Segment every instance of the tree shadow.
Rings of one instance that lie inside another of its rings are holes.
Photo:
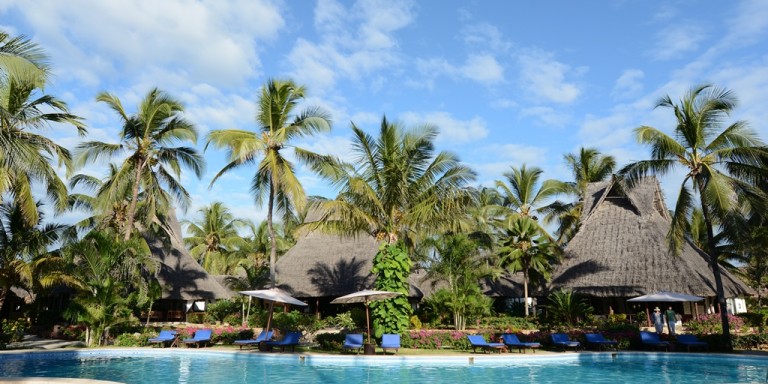
[[[331,264],[316,262],[313,267],[308,270],[310,282],[318,291],[321,296],[339,296],[369,288],[373,284],[374,277],[370,272],[363,269],[364,261],[358,259],[354,257],[350,260],[338,260],[335,264]]]

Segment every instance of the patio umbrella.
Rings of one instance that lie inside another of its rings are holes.
[[[664,291],[660,291],[658,292],[641,296],[627,300],[629,302],[646,302],[646,309],[647,321],[650,327],[650,315],[647,302],[695,302],[703,300],[703,297],[696,296],[679,293]],[[696,314],[698,316],[697,308],[695,306]]]
[[[371,335],[370,326],[369,303],[376,300],[382,300],[395,297],[402,294],[398,292],[385,291],[367,290],[363,290],[339,297],[330,302],[334,304],[364,303],[366,309],[366,316],[368,336],[368,344],[371,344],[370,335]]]
[[[307,306],[307,304],[292,297],[285,292],[278,288],[271,288],[271,289],[240,291],[240,293],[246,295],[264,300],[269,302],[269,314],[266,329],[267,334],[271,329],[271,323],[273,312],[275,302],[290,304],[300,306]]]

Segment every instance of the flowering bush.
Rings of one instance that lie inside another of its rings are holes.
[[[702,335],[709,334],[718,334],[722,333],[722,326],[720,314],[703,314],[685,324],[691,333]],[[728,317],[731,333],[739,333],[743,330],[745,323],[740,317],[728,314]]]
[[[430,349],[451,348],[461,350],[466,350],[470,349],[470,345],[466,337],[466,333],[458,331],[449,331],[423,330],[416,331],[409,331],[405,336],[401,338],[401,346],[405,348],[424,349]]]

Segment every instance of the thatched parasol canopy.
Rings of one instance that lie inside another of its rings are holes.
[[[679,256],[673,256],[668,249],[666,238],[670,225],[670,219],[658,182],[655,178],[646,178],[630,191],[616,177],[610,181],[590,184],[584,200],[584,210],[582,214],[582,227],[566,248],[563,262],[555,268],[551,289],[567,288],[582,294],[599,297],[633,297],[660,291],[670,291],[706,297],[716,296],[714,277],[709,267],[709,256],[689,242],[685,242]],[[752,293],[752,290],[735,276],[723,269],[722,277],[725,293],[728,298]]]

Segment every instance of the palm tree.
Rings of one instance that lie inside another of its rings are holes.
[[[222,202],[215,202],[198,210],[202,217],[199,222],[184,221],[191,236],[184,238],[184,242],[190,250],[190,254],[197,259],[206,270],[212,273],[220,273],[220,270],[212,270],[218,259],[225,258],[243,244],[244,240],[238,233],[238,229],[246,224],[245,220],[235,218],[228,208]]]
[[[12,80],[19,82],[32,84],[38,88],[42,88],[50,72],[49,58],[45,53],[38,45],[22,35],[13,37],[4,31],[0,31],[0,78],[0,82]]]
[[[34,82],[12,77],[0,78],[0,203],[6,193],[21,210],[29,224],[37,223],[39,218],[35,199],[32,192],[32,185],[41,182],[58,213],[67,208],[67,188],[51,164],[54,159],[69,171],[71,170],[71,156],[68,150],[56,143],[51,138],[33,132],[47,127],[52,123],[63,123],[73,125],[81,136],[85,134],[86,130],[81,118],[69,113],[66,103],[50,95],[42,94]]]
[[[676,105],[668,95],[659,100],[656,106],[672,109],[677,120],[673,137],[653,127],[641,126],[635,130],[639,142],[651,146],[651,159],[639,161],[626,166],[620,172],[627,180],[630,187],[648,174],[664,175],[681,165],[687,172],[682,182],[667,238],[671,252],[677,253],[685,240],[688,216],[695,203],[693,193],[697,193],[706,229],[707,249],[710,256],[710,265],[714,276],[724,335],[728,350],[732,348],[727,314],[713,223],[718,220],[724,223],[728,215],[733,213],[738,203],[734,197],[762,197],[761,193],[749,184],[757,179],[756,173],[765,167],[761,159],[767,159],[766,151],[758,137],[743,121],[738,121],[722,129],[721,124],[734,108],[737,101],[731,91],[705,85],[692,88]]]
[[[532,271],[548,281],[553,264],[557,259],[556,247],[549,240],[548,236],[535,220],[524,216],[511,216],[503,223],[502,228],[504,232],[499,239],[499,246],[497,252],[500,258],[500,266],[510,269],[510,273],[523,272],[524,281],[525,317],[529,317],[529,308],[528,304],[529,292],[528,287]]]
[[[273,215],[276,210],[286,216],[290,215],[293,208],[302,209],[306,200],[304,189],[296,176],[293,163],[286,158],[282,150],[291,145],[291,141],[330,130],[331,124],[328,114],[318,107],[309,107],[294,115],[299,102],[305,97],[305,89],[289,80],[279,80],[271,79],[262,88],[258,103],[258,111],[256,117],[258,131],[232,130],[223,130],[213,131],[208,135],[207,144],[212,144],[218,148],[227,148],[229,152],[228,164],[212,179],[211,185],[225,173],[242,166],[257,164],[257,169],[251,181],[251,192],[255,195],[257,205],[261,205],[266,197],[267,207],[267,221],[270,237],[270,278],[272,287],[275,286],[275,265],[277,252],[276,239],[273,223]],[[298,160],[304,162],[313,162],[322,161],[322,157],[308,150],[293,146],[294,153]]]
[[[394,245],[399,239],[410,245],[414,238],[442,232],[456,222],[456,216],[464,213],[469,192],[462,187],[475,178],[475,173],[467,167],[461,164],[457,156],[448,152],[435,153],[433,142],[439,132],[435,126],[426,125],[408,130],[397,124],[391,123],[384,117],[381,124],[378,138],[374,138],[352,123],[353,134],[352,165],[336,160],[326,164],[324,169],[316,169],[342,191],[335,200],[316,201],[316,205],[323,217],[317,223],[332,232],[354,235],[361,231]]]
[[[555,180],[545,180],[539,186],[539,179],[543,171],[537,167],[528,167],[524,163],[521,168],[511,167],[511,171],[505,172],[506,183],[497,179],[496,186],[501,192],[504,199],[504,206],[508,207],[522,216],[537,218],[533,215],[538,212],[544,202],[557,193],[558,182]]]
[[[0,317],[7,312],[7,298],[11,287],[23,288],[31,292],[40,287],[46,288],[61,281],[59,273],[44,270],[45,265],[55,264],[56,250],[50,248],[57,242],[68,226],[52,223],[42,224],[44,216],[38,212],[38,222],[32,225],[27,220],[20,207],[10,202],[0,203]],[[38,203],[36,210],[40,207]]]
[[[189,194],[178,180],[181,174],[181,165],[191,169],[199,178],[203,172],[204,161],[194,148],[181,146],[173,147],[177,142],[189,141],[194,144],[197,139],[197,132],[194,125],[181,116],[184,108],[182,103],[154,87],[142,100],[136,113],[128,116],[119,98],[112,94],[103,92],[97,96],[97,101],[104,102],[119,115],[123,125],[120,134],[121,144],[111,144],[95,141],[81,143],[77,148],[77,164],[81,166],[93,160],[118,156],[127,153],[128,157],[120,164],[114,177],[114,182],[107,194],[109,201],[121,201],[125,195],[125,185],[131,185],[132,189],[129,205],[125,214],[124,239],[128,240],[133,232],[137,206],[141,191],[147,192],[151,190],[165,187],[181,206],[185,210],[189,202]],[[158,195],[155,193],[145,193],[144,197],[148,199]],[[155,212],[150,209],[150,220],[155,219]]]
[[[581,226],[581,215],[583,208],[583,199],[587,192],[587,184],[596,182],[605,181],[613,174],[616,163],[614,157],[607,155],[602,155],[597,149],[581,147],[577,154],[568,153],[564,157],[574,181],[559,182],[557,188],[557,194],[568,196],[572,201],[566,202],[558,200],[541,209],[546,213],[544,222],[549,224],[556,220],[559,225],[555,232],[559,244],[564,244],[571,240]]]

